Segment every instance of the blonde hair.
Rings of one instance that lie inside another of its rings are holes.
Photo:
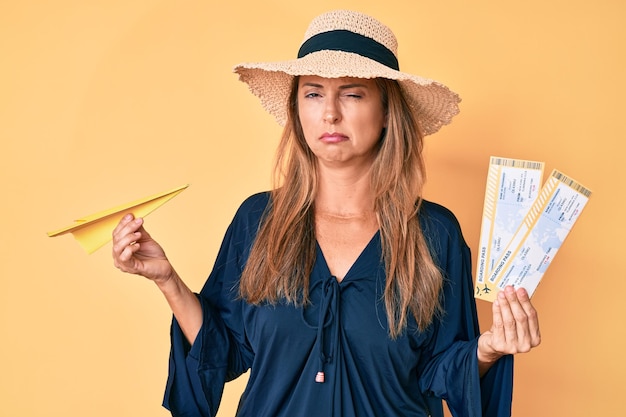
[[[395,338],[406,329],[409,313],[414,316],[419,329],[423,331],[431,322],[440,309],[439,297],[443,280],[441,272],[434,263],[421,228],[418,215],[425,175],[422,153],[423,136],[398,82],[379,77],[376,81],[381,91],[384,109],[388,118],[386,132],[379,145],[378,153],[372,168],[371,185],[375,199],[375,211],[378,219],[386,276],[384,298],[390,337]],[[314,214],[314,203],[317,186],[317,165],[315,157],[307,146],[298,117],[297,104],[298,77],[294,77],[289,102],[289,115],[276,155],[274,174],[275,187],[272,192],[270,201],[240,281],[240,294],[248,302],[254,304],[265,302],[276,303],[280,298],[300,306],[309,303],[309,277],[315,261],[316,248]]]

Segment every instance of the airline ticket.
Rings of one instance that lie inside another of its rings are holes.
[[[491,156],[490,161],[483,209],[483,213],[476,270],[476,283],[479,287],[489,275],[505,247],[511,239],[538,195],[541,188],[544,167],[544,163],[540,162]]]
[[[591,195],[591,191],[573,179],[558,171],[554,170],[544,185],[539,195],[488,276],[481,284],[477,285],[475,297],[489,301],[495,300],[497,293],[507,285],[525,288],[531,297],[535,291],[548,267],[585,207]]]

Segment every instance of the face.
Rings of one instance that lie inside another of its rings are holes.
[[[349,78],[324,78],[316,76],[303,76],[299,78],[297,99],[299,116],[306,142],[321,163],[332,165],[344,164],[364,164],[368,167],[375,158],[383,129],[386,125],[385,116],[379,87],[373,79]]]

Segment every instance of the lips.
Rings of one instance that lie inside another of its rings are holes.
[[[327,143],[338,143],[349,140],[347,136],[337,132],[330,133],[326,132],[328,133],[324,133],[320,138],[320,141]]]

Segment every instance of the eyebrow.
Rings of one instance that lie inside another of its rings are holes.
[[[365,84],[356,83],[352,83],[350,84],[341,85],[340,84],[339,89],[362,88],[367,88],[369,87]],[[317,83],[307,82],[302,85],[302,87],[306,87],[305,86],[309,87],[320,88],[324,88],[324,86],[322,85]]]

